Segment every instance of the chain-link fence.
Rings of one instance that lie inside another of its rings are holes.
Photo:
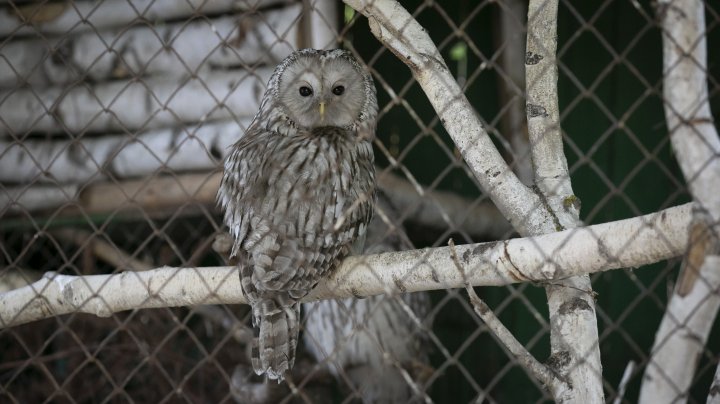
[[[711,203],[720,177],[717,138],[709,111],[717,111],[720,70],[720,3],[687,0],[571,2],[552,2],[517,0],[436,2],[404,1],[401,5],[425,28],[438,50],[436,54],[390,1],[340,3],[330,0],[124,0],[0,1],[0,402],[55,402],[539,402],[570,397],[609,401],[649,403],[645,389],[662,391],[665,400],[720,400],[720,374],[715,379],[720,341],[715,316],[720,298],[717,259],[719,210]],[[285,383],[269,383],[253,372],[251,308],[238,303],[241,290],[216,198],[226,154],[251,123],[275,66],[295,49],[349,49],[372,74],[377,90],[379,112],[374,146],[378,185],[377,208],[365,242],[365,254],[406,251],[346,261],[337,280],[320,284],[325,295],[346,298],[304,304],[297,360]],[[673,76],[684,65],[699,72],[707,93],[693,93],[692,78]],[[623,225],[574,230],[581,199],[585,226],[635,217]],[[488,307],[536,362],[517,350],[483,307]],[[481,170],[493,157],[495,148],[513,170]],[[564,230],[561,236],[474,245]],[[704,152],[688,152],[691,137],[705,139]],[[463,283],[472,283],[481,299],[468,299]],[[558,68],[555,94],[543,86]],[[591,274],[591,282],[565,280],[568,276]],[[686,10],[701,5],[704,23]],[[689,108],[673,97],[692,94]],[[562,163],[566,160],[572,186],[562,175]],[[695,200],[695,209],[673,207]],[[559,109],[543,103],[559,98]],[[672,367],[679,361],[689,365],[690,370]],[[682,25],[688,18],[699,34]],[[467,99],[451,94],[456,85]]]

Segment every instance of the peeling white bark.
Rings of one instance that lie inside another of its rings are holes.
[[[74,133],[142,130],[212,120],[251,116],[258,110],[259,103],[272,70],[264,67],[251,73],[243,70],[218,72],[180,79],[168,77],[159,77],[136,80],[109,82],[95,85],[79,84],[69,89],[54,87],[40,90],[26,89],[0,91],[0,115],[4,118],[0,122],[0,138],[9,134],[20,137],[29,132],[62,133],[70,132]]]
[[[641,266],[677,256],[686,249],[685,230],[689,222],[691,205],[686,204],[649,215],[534,237],[454,247],[469,276],[459,272],[453,261],[449,247],[397,252],[347,258],[333,274],[319,284],[306,300],[378,295],[464,287],[468,284],[475,286],[496,286],[525,281],[545,281],[620,268]],[[126,272],[114,275],[68,276],[51,273],[29,286],[0,294],[0,327],[9,327],[56,315],[79,312],[108,316],[115,312],[129,309],[210,304],[231,304],[244,303],[236,267],[207,267],[203,268],[164,268],[142,272]]]
[[[65,184],[94,182],[112,177],[116,179],[150,175],[161,169],[175,172],[214,169],[225,155],[228,147],[242,137],[252,118],[247,116],[237,121],[232,120],[182,127],[153,130],[133,136],[113,135],[98,137],[85,136],[74,140],[26,140],[21,143],[0,140],[0,181],[8,183],[31,183],[48,182]]]
[[[558,75],[556,55],[557,43],[557,18],[558,0],[530,0],[528,12],[528,30],[525,60],[527,91],[526,109],[534,173],[534,182],[545,196],[573,196],[567,164],[564,153],[560,124],[557,83]]]
[[[48,34],[58,34],[77,33],[82,31],[124,26],[145,21],[176,19],[197,14],[210,14],[259,9],[275,4],[289,2],[288,0],[152,0],[114,0],[110,1],[76,0],[72,2],[42,2],[38,4],[17,4],[13,6],[7,5],[0,9],[0,36],[33,34],[38,32]]]
[[[699,206],[710,213],[715,222],[720,221],[720,194],[717,187],[711,185],[720,184],[720,142],[710,109],[707,85],[707,47],[704,5],[701,0],[660,0],[658,5],[663,29],[663,95],[665,103],[665,114],[673,148],[694,199]]]
[[[188,22],[155,25],[149,26],[145,25],[110,31],[91,31],[75,36],[55,37],[14,41],[3,46],[0,61],[0,87],[12,88],[26,82],[38,89],[54,84],[70,83],[88,78],[97,81],[155,75],[181,76],[198,73],[202,69],[252,66],[258,64],[275,65],[297,47],[298,23],[303,8],[299,3],[284,8],[262,13],[247,13],[211,19],[198,19]]]
[[[581,225],[579,218],[579,201],[573,192],[564,151],[561,131],[557,83],[558,75],[556,55],[557,45],[557,22],[558,0],[530,0],[528,10],[527,42],[525,59],[527,91],[526,111],[535,183],[556,219],[556,225],[569,229]],[[551,330],[551,356],[549,362],[556,372],[567,379],[571,389],[555,389],[554,394],[556,402],[604,403],[603,385],[595,302],[589,277],[582,276],[559,281],[546,286]],[[553,230],[543,229],[542,234]]]
[[[693,292],[685,296],[674,293],[668,304],[665,314],[656,335],[655,341],[643,379],[639,403],[684,403],[688,400],[687,392],[694,378],[697,365],[720,306],[720,256],[709,256],[700,271],[699,278],[694,287]]]
[[[663,93],[665,104],[665,116],[675,154],[696,205],[694,210],[692,223],[688,229],[688,248],[680,276],[655,337],[650,359],[644,375],[639,399],[639,403],[683,403],[687,401],[689,389],[694,377],[699,357],[705,345],[720,306],[720,196],[720,138],[714,125],[708,101],[707,78],[707,47],[704,3],[699,0],[660,0],[657,11],[663,30]]]

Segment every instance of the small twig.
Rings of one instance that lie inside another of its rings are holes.
[[[478,296],[470,284],[466,282],[465,287],[469,296],[470,301],[476,313],[485,323],[504,347],[510,352],[525,369],[551,391],[568,390],[570,386],[565,381],[560,379],[549,369],[535,358],[513,335],[494,314],[487,304]],[[457,255],[454,242],[451,238],[448,243],[454,264],[461,273],[464,279],[466,279],[464,268],[460,262]]]
[[[634,371],[636,365],[635,361],[630,360],[625,369],[619,385],[617,395],[612,404],[621,404],[624,397],[627,385]]]

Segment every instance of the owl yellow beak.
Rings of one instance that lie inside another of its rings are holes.
[[[325,120],[324,119],[325,109],[325,102],[320,102],[319,105],[319,110],[321,121]]]

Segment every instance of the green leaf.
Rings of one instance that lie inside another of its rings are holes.
[[[344,10],[344,19],[345,23],[349,23],[351,21],[355,14],[355,10],[351,7],[347,5],[345,5]]]
[[[461,41],[455,44],[450,50],[450,59],[456,61],[460,61],[466,59],[467,55],[467,47],[466,43]]]

